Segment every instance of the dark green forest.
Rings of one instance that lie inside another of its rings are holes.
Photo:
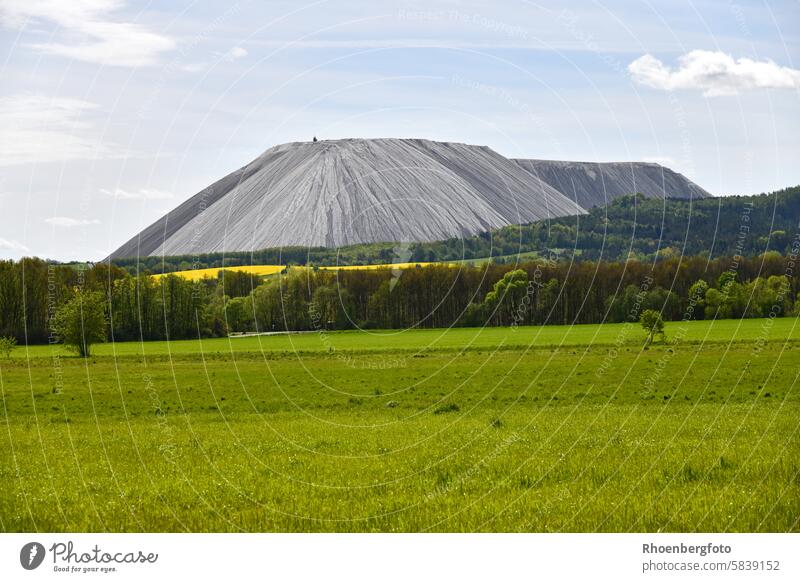
[[[435,265],[406,269],[345,270],[329,271],[299,266],[265,279],[239,272],[222,272],[218,278],[194,282],[172,275],[157,279],[149,275],[132,276],[122,268],[101,263],[87,269],[51,264],[38,259],[0,262],[0,336],[15,337],[20,344],[61,342],[52,325],[67,304],[74,310],[80,308],[72,298],[97,297],[105,313],[107,341],[178,339],[221,336],[234,332],[331,329],[566,324],[637,321],[644,310],[654,309],[667,320],[758,317],[797,315],[800,278],[796,265],[800,236],[786,256],[773,251],[753,258],[727,257],[712,260],[702,257],[673,257],[650,263],[638,261],[612,262],[536,260],[517,265]]]
[[[771,250],[788,253],[800,222],[800,185],[768,194],[712,198],[689,201],[681,199],[649,199],[639,195],[619,198],[609,205],[592,209],[586,216],[557,218],[526,225],[508,226],[470,237],[403,246],[403,262],[477,261],[488,258],[499,263],[515,263],[521,253],[546,257],[554,254],[563,259],[581,261],[624,261],[632,257],[644,262],[678,256],[697,255],[711,258],[736,255],[755,256]],[[397,243],[376,243],[330,249],[324,248],[288,247],[236,253],[119,259],[113,262],[132,273],[163,273],[194,268],[270,264],[293,265],[362,265],[398,262]]]

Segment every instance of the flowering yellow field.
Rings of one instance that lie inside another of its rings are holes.
[[[249,266],[235,266],[219,268],[195,269],[155,275],[156,278],[164,277],[169,274],[176,275],[192,281],[197,281],[206,278],[216,278],[220,270],[240,271],[252,274],[265,276],[275,274],[284,271],[287,267],[279,265],[251,265]],[[368,265],[357,265],[323,266],[317,267],[321,270],[375,270],[384,268],[395,269],[407,269],[432,265],[445,264],[441,263],[420,262],[418,263],[399,263]],[[457,266],[457,264],[448,263],[447,266]],[[292,267],[295,268],[307,268],[305,267]]]
[[[165,274],[155,275],[156,278],[164,277],[169,274],[176,275],[192,281],[197,281],[206,278],[216,278],[221,270],[239,271],[261,276],[272,275],[278,273],[284,270],[286,266],[278,265],[250,265],[248,266],[238,266],[219,268],[196,269],[181,271]]]

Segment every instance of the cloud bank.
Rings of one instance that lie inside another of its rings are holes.
[[[640,84],[663,90],[701,90],[705,96],[735,95],[744,90],[759,89],[800,89],[800,71],[787,67],[781,66],[770,60],[758,61],[747,58],[736,59],[725,53],[717,51],[694,50],[678,58],[679,65],[675,70],[650,54],[646,54],[630,63],[628,69],[634,81]]]
[[[150,188],[144,188],[137,191],[124,190],[119,188],[114,190],[104,189],[99,190],[101,193],[121,200],[160,200],[169,199],[173,197],[172,193]]]
[[[18,241],[11,239],[7,239],[0,237],[0,251],[3,251],[17,253],[24,253],[29,252],[30,249],[26,246]]]
[[[168,37],[151,32],[139,24],[112,20],[110,15],[124,6],[123,2],[116,0],[0,0],[0,18],[6,26],[17,28],[24,26],[30,22],[48,22],[58,26],[58,36],[69,42],[34,43],[28,46],[40,52],[103,65],[133,67],[152,65],[158,62],[159,54],[175,48],[175,42]]]
[[[83,219],[77,219],[69,217],[58,216],[56,217],[47,218],[43,221],[54,226],[69,228],[81,226],[86,226],[96,224],[100,224],[100,221],[95,219],[91,220]]]
[[[76,159],[89,159],[108,155],[109,151],[95,135],[95,126],[86,119],[86,114],[98,107],[92,102],[68,98],[54,98],[33,94],[19,94],[0,97],[0,166],[4,166],[34,162],[43,163]]]

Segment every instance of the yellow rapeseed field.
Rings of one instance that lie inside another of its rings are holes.
[[[206,278],[216,278],[221,270],[239,271],[261,276],[272,275],[278,273],[284,270],[286,266],[278,265],[250,265],[248,266],[236,266],[221,268],[196,269],[181,271],[165,274],[155,275],[156,278],[164,277],[169,274],[176,275],[192,281],[197,281]]]
[[[216,278],[220,270],[240,271],[257,275],[267,276],[279,273],[285,270],[286,266],[276,265],[252,265],[248,266],[235,266],[219,268],[196,269],[156,275],[156,279],[170,274],[176,275],[192,281],[197,281],[206,278]],[[459,266],[453,263],[437,263],[425,262],[411,263],[400,263],[364,265],[319,266],[319,270],[374,270],[387,268],[392,269],[408,269],[433,265],[446,265],[452,267]],[[308,267],[291,267],[299,269]]]

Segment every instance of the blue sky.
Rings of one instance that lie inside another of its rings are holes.
[[[757,193],[800,183],[800,2],[781,2],[483,2],[434,0],[422,2],[126,2],[122,0],[0,0],[0,43],[3,52],[0,103],[0,258],[33,254],[58,259],[98,259],[185,199],[276,143],[351,137],[416,137],[488,145],[505,156],[602,161],[643,160],[663,162],[718,195]]]

